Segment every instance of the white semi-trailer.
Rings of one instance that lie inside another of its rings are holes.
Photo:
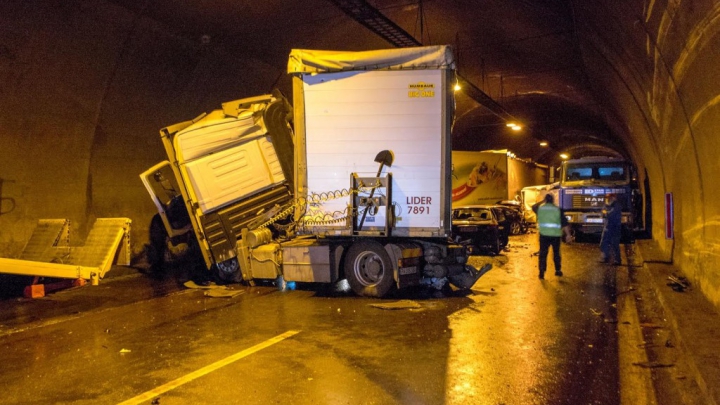
[[[294,109],[279,93],[224,103],[222,108],[192,120],[161,129],[161,136],[169,159],[140,175],[159,210],[156,223],[162,223],[169,238],[193,235],[208,267],[225,278],[248,280],[282,278],[286,281],[332,283],[345,278],[358,295],[381,297],[394,289],[425,283],[440,287],[448,280],[457,287],[469,288],[490,266],[479,271],[468,265],[466,249],[451,241],[451,127],[454,115],[454,56],[447,45],[360,52],[292,50],[287,70],[293,77]]]

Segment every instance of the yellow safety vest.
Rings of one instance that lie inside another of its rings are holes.
[[[538,222],[538,227],[540,235],[558,237],[562,236],[561,221],[561,212],[559,208],[552,204],[546,203],[539,206],[537,214]]]

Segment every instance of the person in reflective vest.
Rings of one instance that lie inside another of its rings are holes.
[[[542,204],[536,204],[532,207],[537,216],[537,225],[539,233],[539,243],[540,247],[539,254],[539,279],[544,279],[544,275],[547,267],[547,257],[551,245],[553,250],[553,258],[555,270],[555,275],[559,277],[563,275],[562,270],[560,247],[561,241],[563,234],[569,234],[569,230],[567,220],[562,211],[558,206],[554,204],[554,198],[552,194],[546,194]]]

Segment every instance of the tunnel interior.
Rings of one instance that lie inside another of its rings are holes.
[[[458,150],[511,149],[517,156],[550,166],[558,165],[560,151],[574,157],[606,155],[628,158],[636,165],[646,207],[645,228],[659,249],[649,260],[675,263],[713,303],[720,306],[720,278],[716,245],[720,242],[720,205],[714,181],[720,170],[718,158],[720,110],[720,4],[712,0],[677,2],[630,0],[620,4],[608,2],[501,0],[424,0],[354,1],[326,0],[252,2],[111,0],[43,0],[32,2],[9,0],[0,5],[0,257],[16,257],[40,218],[70,218],[78,240],[95,217],[130,217],[133,221],[133,252],[141,254],[154,208],[137,175],[165,157],[157,130],[217,108],[224,101],[268,93],[276,88],[289,96],[292,92],[286,65],[290,49],[368,50],[398,47],[378,33],[377,22],[390,21],[412,44],[451,44],[457,59],[457,72],[496,104],[489,107],[463,91],[457,92],[453,147]],[[511,119],[523,124],[523,131],[513,133],[504,125]],[[670,195],[675,205],[670,213],[664,203]],[[672,239],[665,232],[669,225],[674,230]]]

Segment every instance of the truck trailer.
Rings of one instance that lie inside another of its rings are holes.
[[[451,127],[454,115],[455,60],[449,46],[422,47],[358,52],[291,50],[288,66],[293,82],[293,107],[279,92],[223,103],[222,108],[181,123],[164,128],[160,132],[168,158],[140,175],[158,210],[156,223],[161,224],[169,240],[187,238],[198,246],[208,270],[229,281],[280,280],[284,282],[333,283],[345,278],[357,295],[381,297],[395,289],[422,284],[442,288],[448,281],[459,288],[470,288],[491,266],[478,270],[467,264],[467,249],[451,240]]]
[[[479,204],[492,205],[504,200],[519,201],[520,193],[523,188],[533,185],[547,183],[547,167],[514,156],[509,150],[488,150],[486,151],[452,151],[453,172],[452,181],[452,202],[453,206]]]

